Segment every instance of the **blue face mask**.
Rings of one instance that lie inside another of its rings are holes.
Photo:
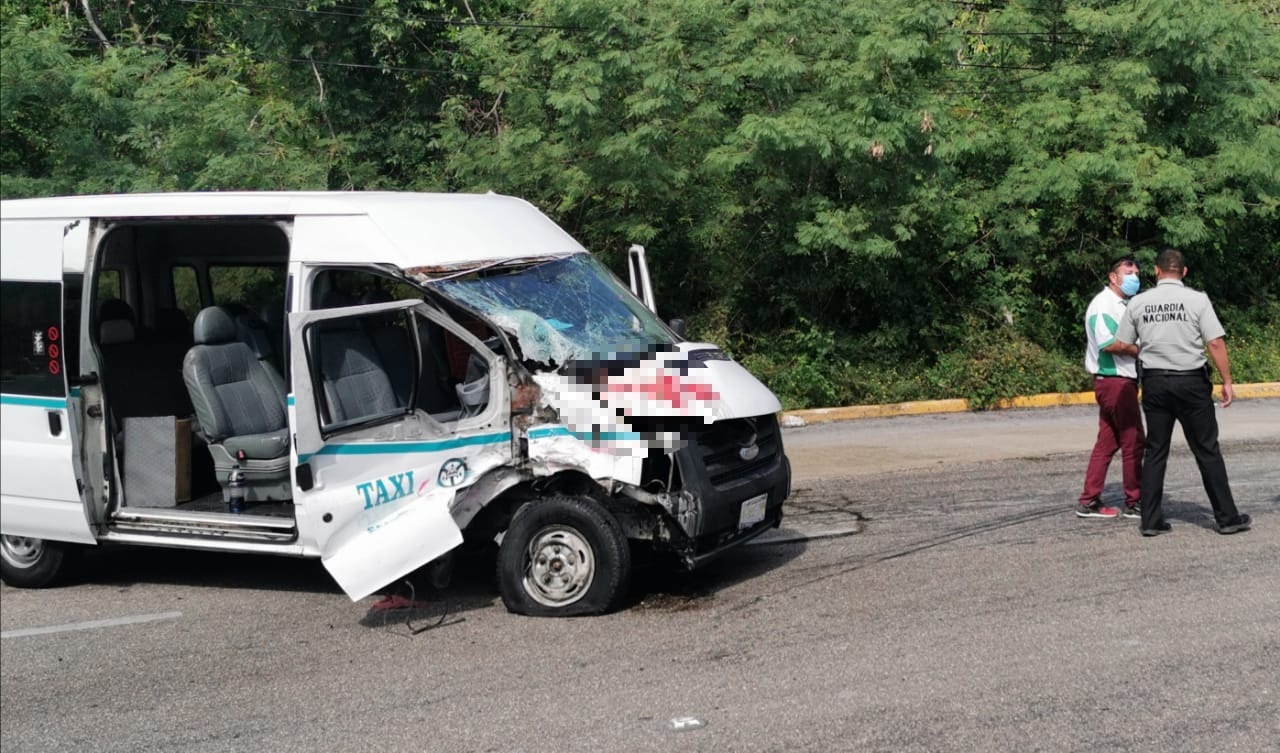
[[[1140,288],[1140,279],[1138,275],[1132,273],[1123,276],[1120,286],[1121,291],[1125,296],[1130,297],[1137,293]]]

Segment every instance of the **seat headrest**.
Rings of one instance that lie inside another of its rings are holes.
[[[458,384],[455,388],[460,401],[464,406],[471,407],[481,406],[487,403],[489,398],[489,376],[486,374],[474,380]]]
[[[129,319],[118,318],[101,321],[99,327],[99,344],[104,345],[112,345],[133,342],[136,336],[134,326]]]
[[[227,311],[220,307],[215,306],[201,310],[196,318],[193,329],[195,343],[208,345],[226,343],[236,339],[237,329],[235,321]]]

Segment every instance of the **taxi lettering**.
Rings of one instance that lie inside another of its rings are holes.
[[[383,479],[357,484],[357,490],[363,495],[365,510],[391,502],[409,495],[414,489],[414,475],[412,470],[404,473],[391,475]]]

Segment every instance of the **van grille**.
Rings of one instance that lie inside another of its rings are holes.
[[[753,418],[728,420],[715,423],[699,438],[698,445],[711,485],[720,488],[741,477],[768,466],[775,460],[780,448],[779,430],[776,418],[772,414]],[[743,458],[742,451],[753,446],[758,450],[754,457]]]

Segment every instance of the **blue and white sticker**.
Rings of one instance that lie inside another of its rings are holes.
[[[447,488],[456,487],[463,483],[466,479],[468,474],[468,468],[466,463],[463,459],[457,458],[446,460],[440,470],[438,476],[438,482],[439,486]]]

